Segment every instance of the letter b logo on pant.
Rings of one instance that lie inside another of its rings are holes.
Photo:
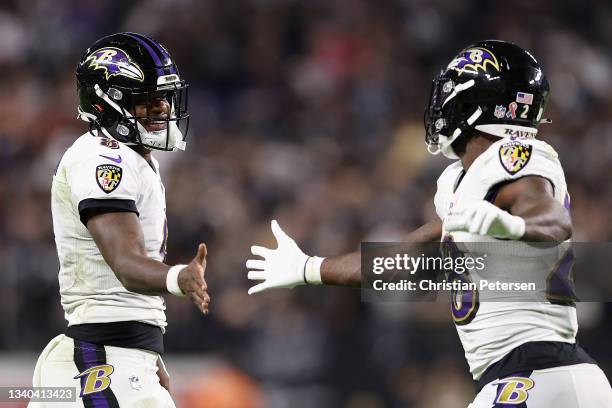
[[[111,383],[110,376],[114,370],[113,366],[109,365],[99,365],[90,368],[82,372],[73,378],[77,379],[85,377],[85,381],[82,384],[81,397],[91,394],[103,391],[109,387]]]
[[[535,384],[532,379],[523,377],[507,377],[495,383],[501,386],[498,390],[498,395],[495,404],[519,404],[525,402],[528,397],[527,391],[533,388]]]

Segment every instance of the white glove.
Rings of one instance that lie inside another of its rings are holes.
[[[469,200],[471,201],[462,202],[451,210],[444,221],[444,229],[449,232],[456,231],[462,231],[469,232],[473,234],[485,235],[497,238],[516,240],[520,239],[525,233],[525,222],[523,218],[514,216],[507,212],[484,200]]]
[[[277,241],[278,249],[271,249],[259,246],[251,246],[251,253],[264,259],[248,259],[245,265],[249,271],[247,276],[249,280],[261,280],[265,281],[252,287],[248,291],[249,295],[263,291],[270,288],[291,288],[300,285],[321,283],[320,268],[323,258],[315,257],[310,257],[301,250],[292,238],[283,231],[276,220],[271,221],[272,231]]]

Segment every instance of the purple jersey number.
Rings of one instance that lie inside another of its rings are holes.
[[[451,292],[451,310],[455,324],[460,325],[468,325],[475,317],[479,308],[479,294],[477,289],[465,291],[460,289],[453,289]],[[442,248],[444,257],[458,258],[464,256],[463,252],[459,250],[451,235],[446,235],[442,242]],[[447,278],[449,283],[455,282],[468,283],[473,283],[467,271],[462,273],[451,272]]]
[[[577,299],[575,291],[575,286],[572,272],[575,259],[573,250],[570,246],[563,255],[555,267],[547,277],[546,297],[549,302],[554,304],[569,305],[574,306]]]
[[[575,262],[575,257],[571,245],[547,277],[547,282],[546,297],[548,301],[554,304],[570,305],[573,306],[578,299],[576,293],[573,275],[573,266]],[[564,208],[570,213],[570,195],[566,192],[564,199]]]

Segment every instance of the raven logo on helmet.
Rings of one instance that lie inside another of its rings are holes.
[[[129,55],[124,51],[118,48],[112,47],[105,47],[97,50],[90,54],[86,59],[89,63],[88,67],[95,70],[100,69],[104,70],[107,80],[112,76],[119,75],[139,81],[144,81],[144,75],[140,67],[130,59]]]
[[[473,47],[465,50],[448,65],[448,69],[452,69],[458,72],[458,76],[465,72],[477,73],[479,69],[487,73],[490,66],[499,72],[500,68],[498,61],[494,54],[490,51],[481,47]]]

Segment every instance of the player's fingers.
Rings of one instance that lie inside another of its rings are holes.
[[[266,264],[264,260],[261,260],[251,259],[246,261],[246,267],[249,269],[264,270]]]
[[[247,277],[250,280],[265,280],[266,278],[266,272],[262,271],[249,271]]]
[[[188,293],[194,293],[203,298],[208,288],[206,281],[202,277],[198,276],[193,276],[191,280],[188,283],[185,292]]]
[[[455,215],[450,215],[445,221],[444,228],[448,231],[461,231],[465,230],[465,225],[464,218],[466,217]]]
[[[276,239],[279,244],[279,246],[282,241],[291,240],[291,239],[282,229],[276,220],[272,220],[271,223],[272,232]]]
[[[475,211],[469,223],[469,232],[475,234],[480,233],[481,231],[481,227],[486,216],[486,212],[484,211]]]
[[[194,260],[200,265],[204,265],[206,259],[207,253],[207,249],[206,244],[202,243],[199,243],[197,254]]]
[[[495,213],[488,213],[484,219],[482,224],[481,227],[481,234],[486,235],[488,235],[489,232],[493,223],[497,216],[497,214]]]
[[[211,299],[207,297],[207,298],[202,300],[201,302],[197,304],[198,308],[200,309],[203,314],[208,314],[209,310],[210,300]]]
[[[454,216],[458,216],[458,217],[463,215],[470,209],[467,207],[459,205],[452,207],[449,212],[449,215]]]
[[[265,283],[267,282],[262,282],[264,283],[261,283],[252,287],[248,290],[248,294],[250,295],[258,293],[263,291],[269,288],[269,286]]]
[[[197,305],[199,306],[205,303],[205,298],[202,294],[195,292],[189,292],[189,296],[192,301]]]
[[[206,283],[196,289],[196,294],[197,292],[198,296],[205,300],[208,296]]]
[[[273,252],[274,251],[270,249],[265,247],[259,246],[252,246],[251,249],[251,254],[265,258],[266,258],[272,254]]]
[[[207,285],[205,280],[203,276],[203,271],[198,269],[194,269],[192,273],[190,283],[193,288],[196,289],[204,288],[204,290],[207,289]]]
[[[198,308],[203,314],[207,314],[210,302],[210,299],[206,299],[202,297],[194,295],[193,297],[192,295],[192,300]]]
[[[208,312],[209,306],[211,302],[211,299],[207,292],[206,295],[202,304],[203,311],[206,315]]]

